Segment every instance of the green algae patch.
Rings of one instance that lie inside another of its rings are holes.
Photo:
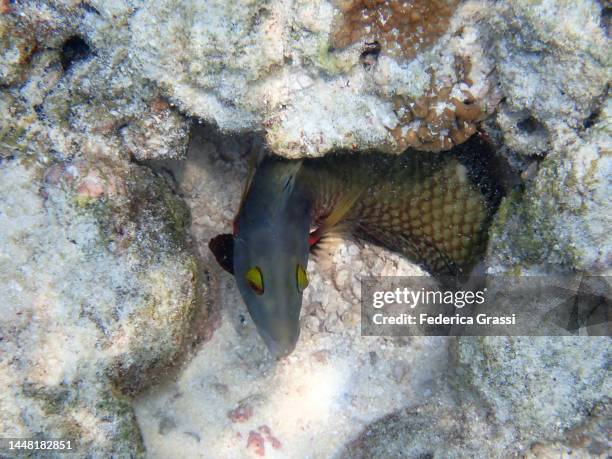
[[[328,40],[321,40],[318,45],[316,54],[313,57],[314,64],[331,76],[337,75],[348,72],[356,63],[351,57],[351,55],[344,54],[341,52],[335,51],[331,48]]]

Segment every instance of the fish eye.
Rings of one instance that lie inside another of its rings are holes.
[[[265,292],[264,291],[263,276],[261,270],[258,266],[255,266],[249,269],[245,275],[246,280],[249,286],[256,294],[261,295]]]
[[[299,292],[301,292],[307,287],[309,283],[307,274],[304,268],[301,264],[298,264],[297,267],[296,271],[297,287]]]

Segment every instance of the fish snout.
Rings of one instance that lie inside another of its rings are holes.
[[[285,328],[284,332],[273,337],[267,330],[258,327],[258,331],[269,351],[271,355],[277,359],[280,359],[292,353],[296,346],[300,334],[299,323],[297,329],[293,331]]]

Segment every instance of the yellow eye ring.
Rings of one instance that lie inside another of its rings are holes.
[[[301,264],[297,265],[296,273],[297,287],[299,292],[302,292],[307,287],[309,283],[307,274],[304,268]]]
[[[247,282],[250,287],[256,294],[261,295],[264,293],[264,289],[263,276],[260,268],[256,266],[248,270],[245,276]]]

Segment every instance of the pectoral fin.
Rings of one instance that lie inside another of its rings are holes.
[[[343,220],[349,213],[361,195],[364,188],[354,188],[345,192],[335,205],[332,210],[319,224],[315,231],[311,232],[309,236],[309,243],[311,247],[315,246],[322,238],[333,233],[339,235],[350,232],[347,228],[351,225],[340,225]]]

